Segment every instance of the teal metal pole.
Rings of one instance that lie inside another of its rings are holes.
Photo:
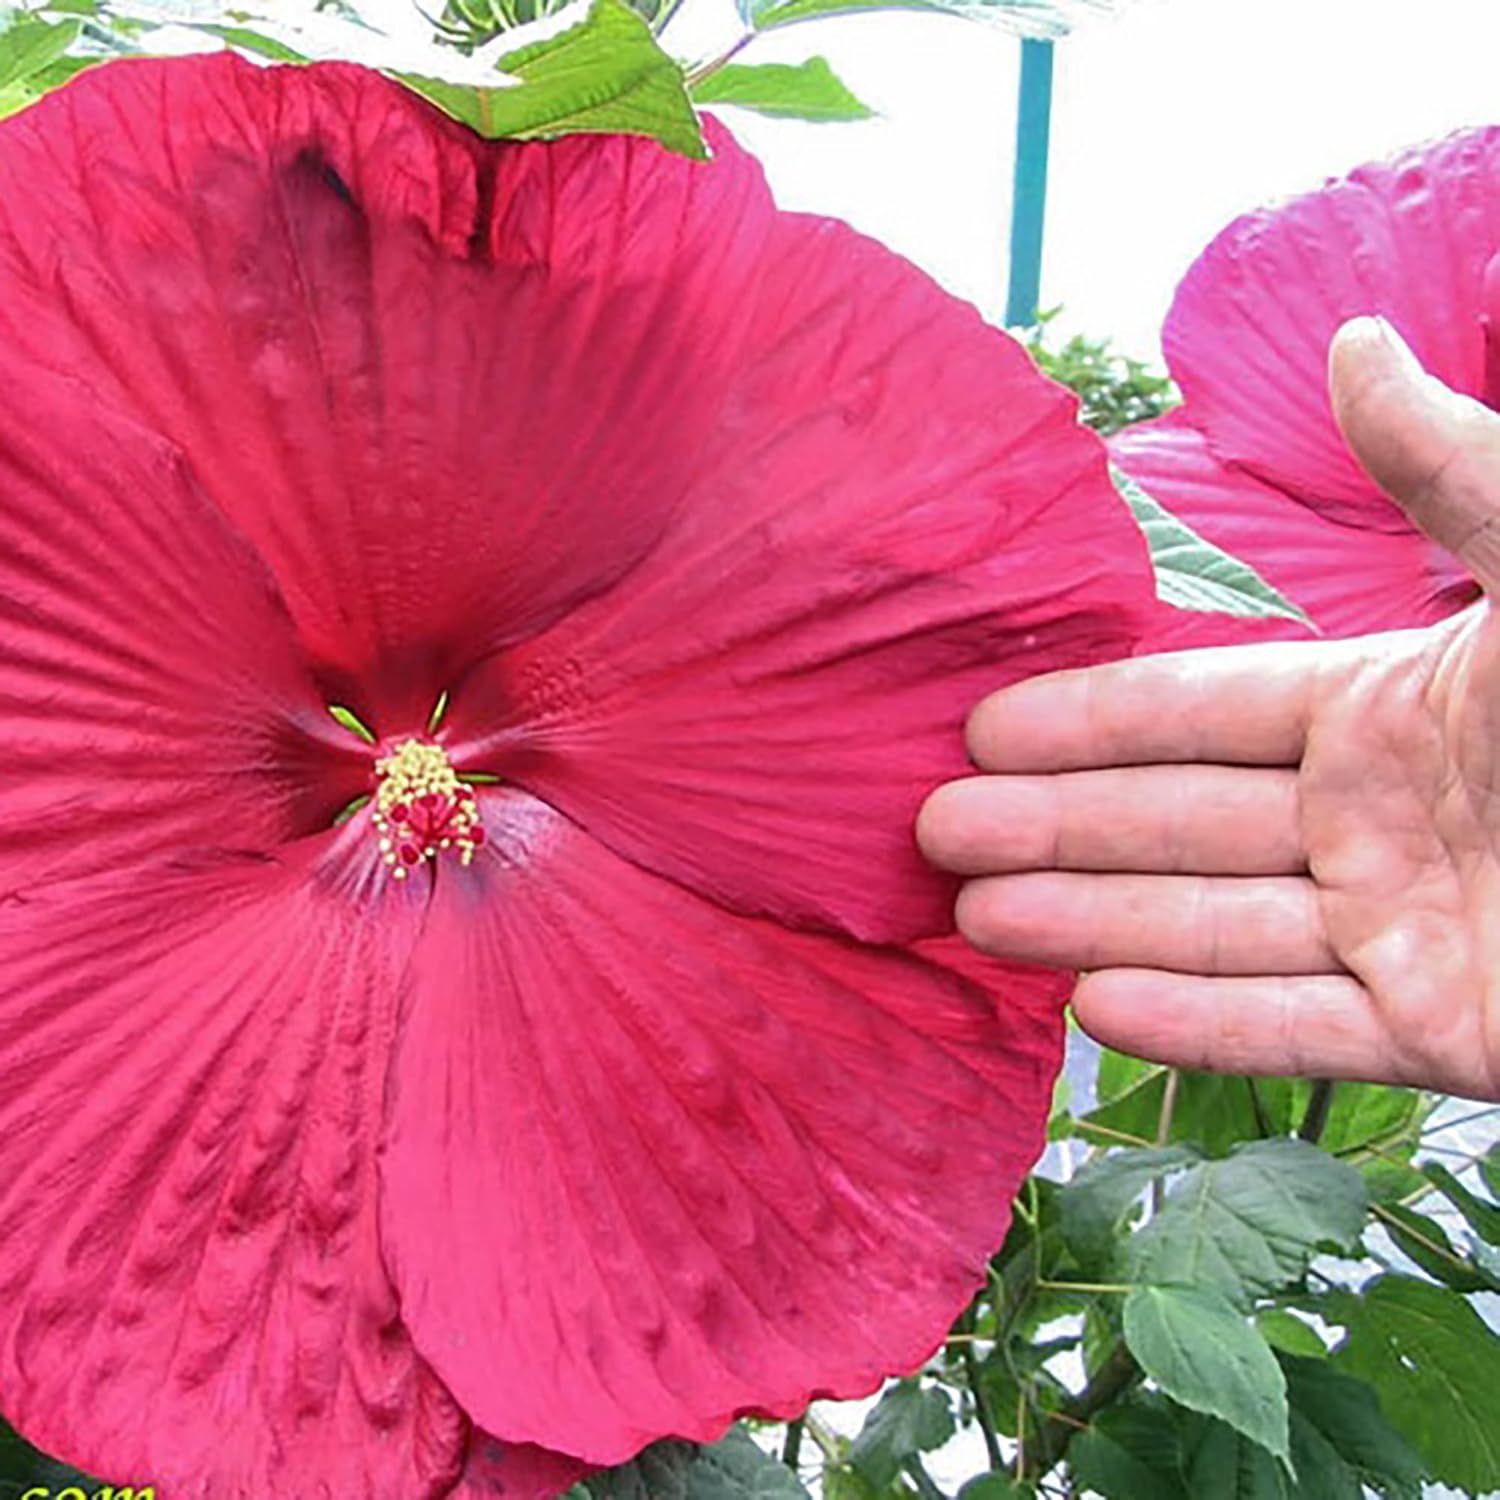
[[[1005,322],[1008,327],[1029,327],[1037,321],[1048,165],[1054,50],[1052,42],[1027,39],[1022,42],[1011,225],[1009,277]]]

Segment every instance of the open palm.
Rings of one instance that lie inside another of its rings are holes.
[[[924,810],[918,832],[930,858],[968,877],[957,909],[961,929],[979,948],[1088,970],[1074,1001],[1081,1024],[1103,1042],[1165,1062],[1237,1072],[1298,1073],[1410,1083],[1500,1099],[1500,620],[1484,600],[1436,627],[1340,641],[1229,648],[1150,658],[1031,680],[985,700],[970,720],[970,747],[981,774],[939,789]],[[1334,405],[1357,456],[1424,530],[1459,556],[1492,594],[1500,587],[1500,418],[1436,385],[1366,326],[1335,344]]]

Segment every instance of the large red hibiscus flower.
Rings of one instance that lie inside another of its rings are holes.
[[[1500,128],[1469,131],[1364,168],[1277,208],[1251,213],[1225,228],[1189,271],[1177,294],[1162,337],[1167,360],[1186,397],[1184,406],[1164,419],[1127,429],[1111,441],[1114,459],[1162,503],[1227,550],[1248,560],[1308,612],[1325,632],[1335,635],[1432,623],[1478,598],[1479,590],[1456,559],[1421,535],[1354,462],[1334,423],[1327,390],[1327,353],[1334,331],[1350,317],[1379,313],[1396,328],[1428,369],[1456,389],[1500,409]]]
[[[716,128],[707,165],[624,139],[487,145],[386,80],[347,66],[262,70],[225,58],[101,68],[0,129],[0,1406],[34,1441],[87,1468],[189,1500],[547,1494],[665,1434],[711,1439],[741,1410],[793,1414],[815,1393],[858,1393],[927,1356],[976,1283],[1039,1141],[1059,1053],[1065,976],[979,964],[947,938],[952,888],[920,863],[908,826],[925,790],[962,767],[958,724],[981,692],[1025,674],[1129,651],[1151,606],[1145,554],[1066,395],[1034,375],[1024,354],[904,263],[835,223],[775,212],[755,166]]]

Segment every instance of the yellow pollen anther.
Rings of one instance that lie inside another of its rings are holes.
[[[435,861],[441,850],[456,851],[462,865],[468,866],[485,839],[473,789],[459,779],[441,746],[411,738],[376,762],[377,785],[371,822],[378,833],[383,861],[396,879],[405,879],[418,864]]]

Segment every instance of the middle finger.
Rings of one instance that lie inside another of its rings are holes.
[[[961,875],[999,874],[1038,869],[1175,874],[1292,875],[1306,871],[1298,818],[1297,773],[1292,769],[1201,765],[1154,765],[1053,774],[976,776],[947,784],[932,794],[919,817],[918,838],[927,857]]]

